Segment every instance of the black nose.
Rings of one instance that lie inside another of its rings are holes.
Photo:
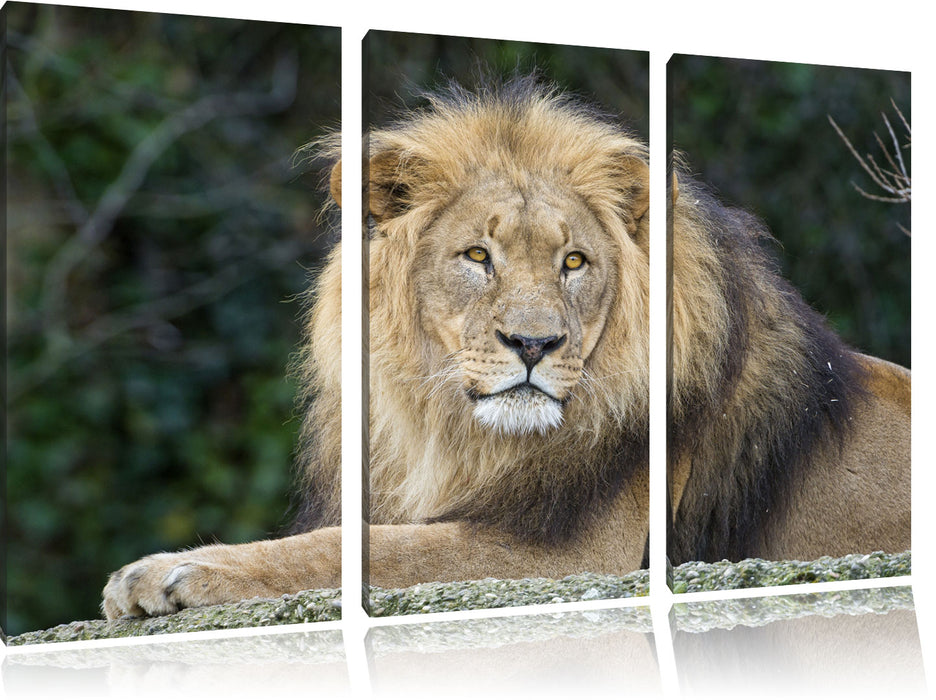
[[[560,347],[565,341],[566,336],[530,337],[514,334],[507,336],[499,331],[495,332],[500,342],[518,354],[529,372],[545,355]]]

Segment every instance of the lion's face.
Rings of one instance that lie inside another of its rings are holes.
[[[455,383],[479,423],[493,430],[511,434],[534,432],[546,433],[562,423],[564,408],[582,386],[586,364],[604,329],[618,282],[615,245],[586,205],[573,192],[553,183],[535,181],[519,186],[492,175],[466,187],[419,238],[412,272],[419,325],[446,362],[439,376],[449,383]]]

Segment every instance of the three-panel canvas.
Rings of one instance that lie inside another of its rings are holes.
[[[664,594],[904,576],[910,574],[910,73],[676,54],[666,64],[666,135],[650,143],[650,53],[639,51],[383,31],[369,31],[362,44],[363,132],[359,152],[348,153],[341,127],[341,34],[339,28],[11,3],[5,6],[6,471],[4,631],[10,644],[337,621],[352,603],[376,617],[610,600],[612,608],[643,610]],[[362,466],[342,460],[342,379],[363,371],[363,542],[342,540],[343,476]],[[343,287],[342,270],[363,265],[363,359],[357,368],[342,362]],[[342,577],[342,548],[362,555],[363,596]],[[347,158],[361,159],[361,183],[342,175]],[[348,188],[362,191],[361,209],[342,207]],[[341,246],[361,235],[363,261]],[[664,285],[650,272],[665,260]]]

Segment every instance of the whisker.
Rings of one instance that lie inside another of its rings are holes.
[[[458,356],[464,353],[464,350],[459,349],[441,358],[440,363],[444,365],[440,370],[431,373],[427,375],[421,375],[410,377],[402,378],[402,381],[409,382],[420,382],[418,389],[422,388],[428,383],[434,380],[446,380],[451,376],[458,373],[460,368],[456,363]]]
[[[589,371],[582,369],[583,377],[583,381],[596,382],[604,380],[613,377],[628,374],[633,374],[637,372],[637,370],[624,370],[617,372],[610,373],[595,377],[590,375]]]
[[[614,397],[606,385],[603,380],[613,377],[628,374],[632,374],[634,370],[625,370],[618,372],[606,374],[599,377],[592,376],[588,370],[583,368],[581,378],[579,383],[591,397],[596,397],[600,396],[606,402],[613,403]]]

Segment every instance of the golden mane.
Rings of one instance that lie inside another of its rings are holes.
[[[647,418],[648,230],[647,147],[600,112],[527,78],[469,93],[456,86],[427,96],[429,106],[367,136],[368,201],[371,218],[369,250],[369,371],[371,523],[388,523],[462,518],[501,525],[525,536],[550,539],[570,536],[588,515],[588,510],[612,499],[634,469],[646,466]],[[608,323],[586,366],[587,380],[568,405],[563,425],[546,436],[507,436],[486,430],[467,412],[454,409],[453,387],[446,383],[448,361],[426,339],[411,277],[417,259],[421,233],[462,193],[462,189],[478,171],[494,173],[521,187],[535,179],[560,183],[584,202],[603,227],[618,243],[617,280]],[[313,325],[310,342],[327,355],[336,344],[315,340],[329,329]],[[313,471],[310,482],[319,482],[317,460],[306,459]]]

